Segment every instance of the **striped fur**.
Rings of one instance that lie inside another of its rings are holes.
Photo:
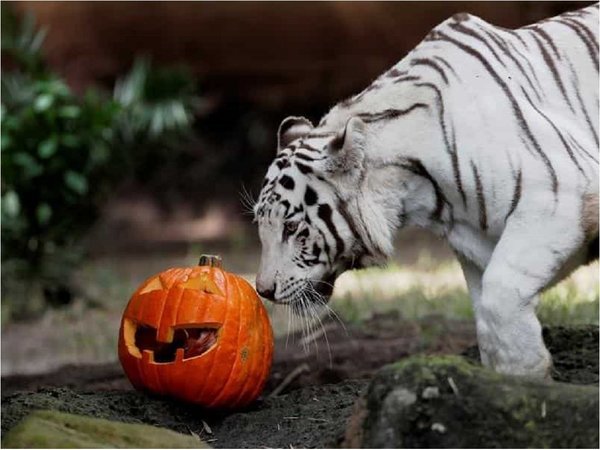
[[[502,372],[546,377],[551,363],[534,310],[540,292],[598,254],[598,4],[516,30],[502,29],[468,14],[456,15],[434,28],[412,52],[360,93],[335,105],[316,127],[300,117],[287,119],[280,129],[278,153],[268,171],[255,210],[263,249],[257,283],[258,292],[278,302],[291,304],[324,303],[331,292],[333,280],[345,270],[381,263],[391,254],[395,232],[408,224],[427,228],[448,239],[462,265],[475,309],[482,361]]]

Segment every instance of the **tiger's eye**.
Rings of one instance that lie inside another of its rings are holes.
[[[285,231],[287,235],[290,235],[296,232],[298,228],[299,225],[298,222],[286,222],[284,226],[285,227]]]

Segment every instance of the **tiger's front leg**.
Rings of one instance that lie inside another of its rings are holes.
[[[565,263],[577,250],[580,237],[572,224],[552,217],[544,221],[538,219],[536,223],[526,223],[522,220],[516,219],[509,223],[502,235],[483,274],[481,285],[481,297],[475,310],[478,340],[483,363],[502,373],[530,376],[537,378],[549,378],[551,368],[551,357],[543,342],[541,325],[534,311],[539,299],[539,293],[551,283]]]
[[[553,215],[543,219],[538,215],[533,221],[519,217],[511,217],[486,266],[481,282],[481,294],[476,311],[477,335],[483,363],[492,367],[498,372],[542,378],[549,378],[552,365],[552,360],[542,338],[542,327],[535,313],[540,293],[557,279],[559,272],[577,255],[583,239],[582,234],[567,212],[563,216]]]

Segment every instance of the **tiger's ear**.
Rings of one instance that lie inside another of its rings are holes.
[[[277,136],[278,144],[278,152],[285,148],[296,139],[304,136],[310,132],[314,127],[312,123],[307,118],[291,116],[283,120],[279,127]]]
[[[357,116],[353,116],[347,122],[344,128],[330,143],[328,149],[328,155],[326,169],[329,172],[340,175],[344,174],[361,173],[365,151],[365,142],[366,124]]]

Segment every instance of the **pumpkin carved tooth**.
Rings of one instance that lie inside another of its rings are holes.
[[[136,328],[133,345],[129,345],[129,351],[135,356],[140,358],[144,351],[148,351],[152,353],[154,363],[164,363],[176,361],[177,351],[182,350],[183,354],[181,359],[185,360],[202,355],[212,348],[216,344],[218,331],[216,328],[177,328],[170,334],[172,338],[171,342],[161,342],[156,339],[157,334],[157,330],[151,326],[141,325]]]

